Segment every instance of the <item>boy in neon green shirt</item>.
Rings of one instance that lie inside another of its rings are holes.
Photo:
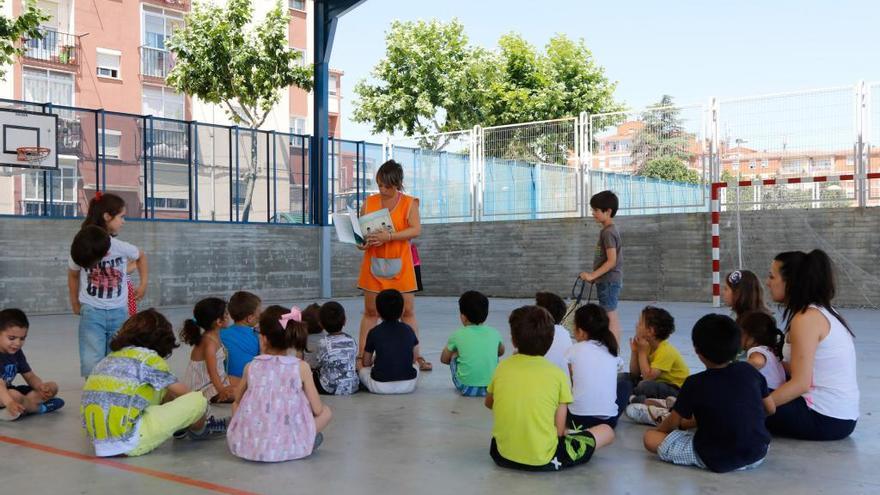
[[[494,328],[483,325],[488,315],[489,302],[485,295],[476,291],[466,291],[459,299],[460,318],[463,326],[451,335],[441,355],[440,362],[450,365],[454,387],[463,395],[470,397],[485,396],[487,387],[498,363],[498,357],[504,354],[504,347],[499,333]]]
[[[509,320],[513,343],[519,352],[499,364],[488,388],[485,405],[493,411],[494,422],[490,453],[497,466],[528,471],[555,471],[585,463],[590,459],[596,449],[609,445],[614,439],[614,431],[605,424],[566,435],[565,423],[568,403],[572,401],[570,385],[564,373],[557,367],[543,357],[553,342],[554,322],[548,311],[536,306],[525,306],[512,311]]]

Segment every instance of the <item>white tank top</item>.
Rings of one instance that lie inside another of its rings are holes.
[[[802,395],[810,409],[829,417],[847,420],[856,420],[859,416],[859,402],[860,394],[857,381],[856,364],[856,357],[853,338],[840,321],[827,310],[818,306],[813,305],[809,307],[819,310],[829,323],[830,330],[827,336],[819,343],[815,354],[812,383],[809,391]],[[786,340],[783,349],[784,361],[791,362],[791,344]]]
[[[747,358],[755,353],[761,354],[765,359],[765,364],[759,371],[765,378],[769,389],[774,390],[778,388],[786,381],[785,371],[781,362],[775,353],[765,346],[757,346],[750,348],[747,352]]]

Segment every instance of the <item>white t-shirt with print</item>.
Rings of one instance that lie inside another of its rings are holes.
[[[605,346],[595,340],[589,340],[577,343],[566,352],[566,361],[571,364],[573,385],[572,389],[573,401],[569,406],[569,410],[573,415],[584,416],[614,417],[618,414],[617,398],[617,371],[620,358],[611,354]]]
[[[127,266],[129,260],[137,260],[139,256],[139,250],[135,245],[111,237],[111,244],[109,252],[92,269],[85,269],[75,264],[73,260],[69,257],[68,266],[71,271],[79,271],[80,282],[78,302],[100,309],[114,309],[127,306],[128,277]]]

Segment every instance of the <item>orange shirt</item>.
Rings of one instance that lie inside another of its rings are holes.
[[[401,292],[413,292],[417,290],[417,285],[411,248],[409,240],[394,240],[375,247],[365,249],[358,282],[358,288],[371,292],[379,292],[386,289],[395,289]],[[389,212],[396,232],[400,232],[410,227],[408,219],[411,208],[417,206],[415,198],[399,192],[397,204]],[[400,272],[392,278],[379,278],[372,274],[370,261],[374,258],[396,258],[401,260],[402,266]],[[382,209],[381,197],[378,193],[367,197],[363,213],[368,214]]]

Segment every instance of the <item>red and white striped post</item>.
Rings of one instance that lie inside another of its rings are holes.
[[[833,176],[801,177],[777,179],[766,179],[725,182],[719,182],[711,184],[711,208],[712,238],[711,247],[713,294],[713,307],[720,307],[720,214],[721,210],[720,199],[720,189],[728,187],[747,187],[761,185],[775,185],[809,183],[851,181],[856,179],[855,174],[843,174],[845,175]],[[880,179],[880,173],[869,173],[864,176],[866,180]]]

